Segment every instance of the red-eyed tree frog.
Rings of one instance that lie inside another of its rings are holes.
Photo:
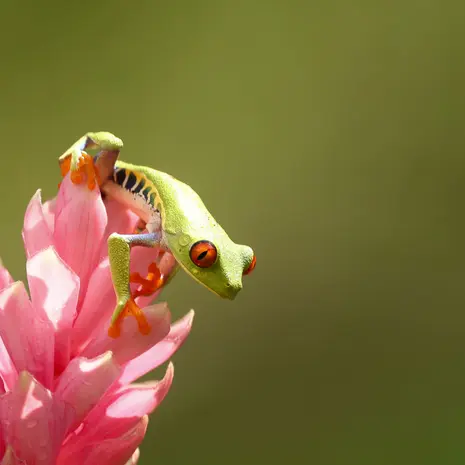
[[[180,267],[198,282],[222,298],[233,299],[242,288],[242,277],[254,270],[256,259],[253,250],[247,246],[234,243],[209,212],[196,192],[188,185],[163,172],[147,167],[126,163],[117,159],[124,143],[110,132],[89,132],[72,145],[59,159],[62,176],[70,172],[71,181],[76,184],[86,182],[89,189],[94,189],[97,183],[104,194],[122,203],[139,216],[145,232],[130,235],[112,234],[107,241],[111,273],[117,301],[108,332],[111,337],[119,337],[121,321],[125,316],[132,315],[137,319],[139,331],[146,335],[151,330],[143,313],[135,302],[130,289],[130,282],[138,282],[151,294],[166,284],[169,279],[160,274],[155,264],[150,265],[147,278],[130,275],[130,250],[131,246],[158,247],[171,253]],[[87,149],[97,149],[98,153],[93,157],[87,153]]]

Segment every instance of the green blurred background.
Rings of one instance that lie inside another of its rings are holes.
[[[140,463],[171,465],[366,465],[459,465],[465,461],[465,252],[464,241],[465,2],[421,0],[367,1],[150,1],[16,2],[3,0],[0,12],[0,132],[2,136],[1,229],[1,257],[17,278],[26,277],[20,231],[26,203],[39,186],[48,198],[55,193],[59,175],[55,157],[88,130],[109,130],[124,138],[125,159],[166,171],[192,185],[235,241],[253,245],[259,260],[236,302],[223,302],[181,273],[164,294],[177,318],[193,307],[197,311],[193,332],[175,359],[176,375],[172,391],[151,420]]]

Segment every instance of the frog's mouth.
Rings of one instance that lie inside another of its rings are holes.
[[[234,300],[239,292],[242,288],[242,284],[240,283],[236,285],[227,284],[225,285],[223,290],[221,291],[217,291],[209,287],[194,276],[193,276],[195,280],[201,284],[213,293],[221,298],[230,300]]]
[[[210,291],[219,297],[224,299],[233,300],[235,299],[239,291],[241,290],[242,286],[238,287],[229,286],[225,286],[224,291],[222,292],[218,292],[209,287],[199,280],[194,276],[193,276],[195,280],[201,284]]]
[[[240,282],[232,284],[226,283],[221,291],[217,291],[210,287],[193,274],[179,261],[177,261],[181,268],[183,268],[186,273],[190,276],[196,281],[211,292],[221,298],[230,300],[234,300],[239,291],[242,289],[242,283]]]
[[[220,297],[226,298],[230,300],[234,300],[239,292],[242,288],[242,283],[237,283],[239,284],[233,285],[230,284],[226,285],[224,294]]]

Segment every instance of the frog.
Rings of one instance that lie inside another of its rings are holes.
[[[134,302],[138,295],[151,295],[167,285],[179,268],[197,282],[221,298],[234,300],[243,287],[243,277],[251,273],[256,265],[256,257],[252,247],[234,242],[215,219],[193,188],[169,174],[150,167],[126,162],[118,159],[123,147],[123,140],[108,131],[87,132],[59,157],[58,161],[63,178],[69,173],[72,184],[83,184],[90,190],[98,188],[102,194],[119,202],[138,216],[139,222],[134,234],[112,233],[107,240],[110,271],[117,302],[108,327],[108,335],[113,338],[120,337],[122,320],[130,315],[136,318],[139,332],[144,335],[149,334],[151,329],[142,309]],[[169,252],[175,259],[175,268],[169,276],[162,275],[155,262],[149,265],[147,276],[143,277],[137,273],[130,273],[130,250],[136,246],[151,248],[158,247],[162,253]],[[139,291],[131,292],[130,283],[138,283],[141,287]],[[96,150],[93,157],[88,150]]]

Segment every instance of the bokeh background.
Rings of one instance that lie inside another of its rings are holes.
[[[26,204],[39,186],[47,198],[55,194],[59,173],[55,158],[87,131],[110,130],[125,140],[124,159],[167,171],[193,186],[234,240],[254,246],[258,259],[257,268],[234,303],[222,301],[181,273],[163,294],[177,318],[193,307],[197,315],[190,338],[174,359],[176,374],[172,392],[152,417],[140,464],[189,465],[451,465],[465,463],[465,252],[464,243],[465,4],[456,0],[326,1],[148,1],[16,2],[4,0],[0,10],[1,257],[18,280],[26,277],[20,232]]]

